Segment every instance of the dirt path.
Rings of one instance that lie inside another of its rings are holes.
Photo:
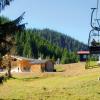
[[[85,74],[89,74],[95,72],[100,73],[100,67],[98,68],[89,69],[85,69],[85,63],[75,63],[71,64],[61,64],[56,66],[60,66],[64,67],[65,71],[59,74],[62,74],[66,76],[76,76]]]

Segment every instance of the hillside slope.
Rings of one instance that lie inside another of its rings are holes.
[[[87,50],[87,45],[69,36],[59,32],[53,30],[47,29],[40,30],[36,29],[33,29],[33,33],[44,39],[48,41],[52,44],[56,45],[62,48],[67,48],[68,51],[72,51],[83,50]]]

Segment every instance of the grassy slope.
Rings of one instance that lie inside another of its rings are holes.
[[[0,87],[0,98],[3,99],[19,99],[34,100],[32,99],[39,100],[99,100],[100,98],[100,81],[97,80],[100,75],[95,73],[86,75],[70,77],[61,76],[57,75],[51,76],[40,78],[33,78],[35,79],[29,78],[21,78],[11,79],[7,81],[8,82],[3,84],[5,85],[1,86]]]
[[[29,74],[24,75],[18,74],[20,75],[13,75],[17,78],[15,79],[11,79],[6,82],[2,85],[0,87],[0,99],[17,99],[34,100],[100,100],[100,80],[99,82],[98,78],[100,75],[100,68],[96,68],[98,69],[92,69],[87,71],[83,74],[72,76],[68,76],[64,74],[46,74],[42,77],[33,77],[33,75],[27,75]]]

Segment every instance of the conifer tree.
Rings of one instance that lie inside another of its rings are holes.
[[[16,19],[12,21],[9,21],[4,23],[0,23],[0,55],[2,56],[11,51],[9,50],[13,47],[14,43],[14,37],[15,33],[23,30],[25,26],[25,24],[21,24],[22,18],[23,20],[23,15],[26,13],[24,12],[23,14]],[[0,0],[0,12],[8,5],[10,5],[10,2],[13,0]],[[11,77],[11,61],[9,61],[8,68],[8,77]]]
[[[10,5],[11,1],[14,1],[12,0],[0,0],[0,11],[4,9],[6,7],[4,6]]]

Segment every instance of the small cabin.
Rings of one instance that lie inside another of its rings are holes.
[[[80,61],[86,61],[88,56],[90,53],[89,51],[78,51],[77,53],[79,57]]]
[[[15,59],[13,60],[12,61],[12,67],[18,68],[18,72],[32,72],[36,73],[45,72],[53,72],[54,70],[54,62],[51,60],[49,60],[45,59],[47,60],[35,59],[31,59],[23,57],[11,56]]]

